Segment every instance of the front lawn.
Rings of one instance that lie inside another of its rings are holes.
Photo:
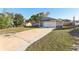
[[[10,28],[4,29],[0,29],[0,34],[14,33],[24,31],[31,29],[32,28],[28,28],[20,27],[13,27],[15,28]]]
[[[25,50],[27,51],[70,51],[73,44],[73,38],[69,33],[70,29],[64,29],[60,30],[54,30],[47,35],[42,38],[31,45]]]

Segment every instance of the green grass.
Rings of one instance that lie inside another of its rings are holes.
[[[14,33],[24,31],[31,29],[32,28],[28,28],[20,27],[16,27],[14,28],[10,28],[4,29],[0,29],[0,34]]]
[[[26,51],[70,51],[73,43],[73,38],[68,32],[71,30],[67,29],[64,29],[60,30],[54,30],[47,35],[42,38],[39,40],[35,42],[26,49]]]

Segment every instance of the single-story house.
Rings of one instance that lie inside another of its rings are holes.
[[[45,18],[40,19],[40,23],[33,23],[28,20],[26,22],[26,26],[29,26],[40,27],[43,28],[41,27],[46,28],[58,28],[71,27],[72,26],[72,22],[70,20],[64,19],[58,19],[47,17],[43,17]]]
[[[63,26],[63,21],[55,19],[56,18],[45,17],[39,20],[41,20],[41,23],[34,23],[31,25],[36,26],[37,26],[45,28],[62,28]]]

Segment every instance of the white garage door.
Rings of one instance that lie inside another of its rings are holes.
[[[56,22],[52,22],[46,21],[44,22],[43,23],[43,27],[52,28],[56,28]]]

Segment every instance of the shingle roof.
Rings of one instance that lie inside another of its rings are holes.
[[[44,21],[48,21],[52,20],[56,20],[58,19],[47,17],[45,17],[40,20]]]

